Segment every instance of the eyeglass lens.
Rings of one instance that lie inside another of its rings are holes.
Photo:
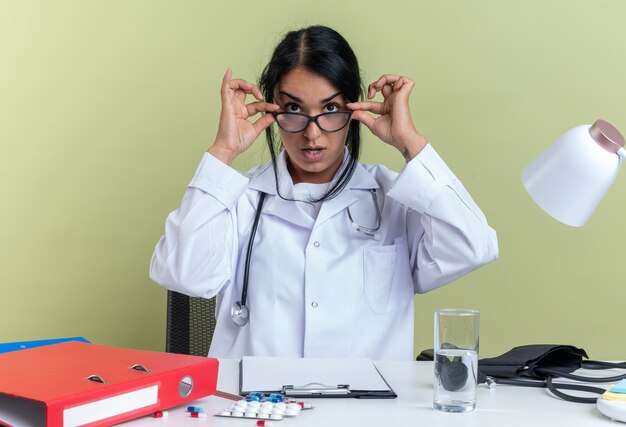
[[[332,113],[327,113],[312,117],[304,114],[290,113],[277,113],[275,116],[280,127],[287,132],[299,132],[304,130],[308,125],[310,121],[315,121],[321,130],[328,132],[334,132],[341,129],[348,123],[351,114],[348,112],[334,112]]]

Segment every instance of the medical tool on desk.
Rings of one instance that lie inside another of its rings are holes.
[[[314,408],[309,402],[300,402],[286,398],[286,396],[276,393],[267,394],[260,392],[251,392],[245,398],[235,402],[232,406],[221,411],[214,415],[218,417],[243,418],[262,420],[271,420],[278,421],[282,420],[286,417],[295,417],[299,415],[301,410]]]
[[[247,294],[249,279],[249,274],[250,260],[254,241],[264,201],[267,194],[261,191],[259,198],[247,248],[244,269],[244,274],[242,292],[240,300],[235,302],[231,308],[231,318],[234,323],[240,327],[246,325],[249,320],[249,310],[246,304]],[[375,232],[380,229],[381,223],[381,211],[378,205],[377,198],[376,189],[369,189],[375,209],[376,215],[376,224],[372,228],[359,225],[354,221],[349,206],[347,209],[347,214],[353,228],[360,233],[370,238],[379,239]]]

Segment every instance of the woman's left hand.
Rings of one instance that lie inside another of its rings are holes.
[[[416,82],[406,77],[392,74],[385,74],[368,86],[368,101],[348,103],[347,107],[353,111],[352,118],[359,121],[369,128],[371,132],[383,141],[395,147],[409,160],[416,156],[427,143],[426,139],[416,130],[410,113],[409,102],[409,96]],[[371,101],[378,91],[383,94],[383,102]],[[371,113],[378,115],[376,118]]]

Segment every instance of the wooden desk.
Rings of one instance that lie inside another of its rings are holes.
[[[585,427],[606,426],[619,427],[623,424],[611,420],[603,416],[594,405],[573,403],[559,400],[543,389],[499,385],[493,390],[480,385],[477,394],[477,409],[471,413],[461,414],[440,413],[432,408],[433,381],[433,362],[376,362],[377,367],[398,395],[397,399],[368,400],[352,399],[308,399],[316,408],[300,412],[299,416],[274,422],[275,427],[297,426],[302,427],[361,426],[386,427],[390,426],[415,427],[443,426],[448,427],[489,427],[494,426],[519,427]],[[193,402],[192,406],[201,406],[207,414],[206,419],[193,419],[186,412],[187,405],[169,410],[169,417],[160,419],[147,417],[124,423],[125,427],[187,426],[200,427],[210,426],[249,427],[255,426],[257,420],[214,417],[217,412],[231,406],[231,401],[213,396]],[[218,389],[229,392],[238,392],[238,360],[220,360]]]

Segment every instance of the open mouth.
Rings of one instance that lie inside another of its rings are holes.
[[[323,151],[324,153],[325,148],[316,147],[312,148],[306,148],[302,149],[303,155],[306,160],[311,161],[318,161],[322,159],[324,155]]]

